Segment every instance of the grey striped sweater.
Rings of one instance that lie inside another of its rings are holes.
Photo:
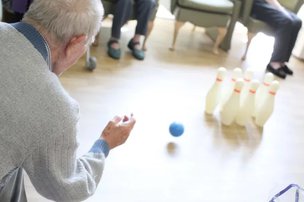
[[[32,42],[27,39],[24,35],[8,24],[0,23],[0,116],[0,180],[10,171],[15,168],[20,167],[26,171],[37,191],[45,197],[57,201],[80,201],[85,199],[93,194],[100,180],[103,171],[105,158],[108,152],[107,144],[102,140],[97,140],[90,151],[86,154],[79,158],[76,157],[77,144],[77,125],[79,117],[79,107],[77,102],[69,96],[62,86],[56,75],[49,71],[49,68],[40,50],[34,47]],[[38,39],[38,43],[44,43]],[[40,34],[38,32],[30,34]]]

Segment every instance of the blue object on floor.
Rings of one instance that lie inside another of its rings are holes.
[[[174,122],[170,124],[169,129],[171,135],[175,137],[177,137],[181,136],[184,132],[184,128],[183,124],[176,122]]]

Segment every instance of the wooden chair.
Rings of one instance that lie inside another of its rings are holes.
[[[175,23],[173,39],[172,45],[170,49],[175,50],[176,41],[179,29],[183,26],[185,22],[189,22],[197,26],[208,28],[212,27],[216,27],[217,31],[217,35],[215,41],[212,51],[216,54],[218,53],[218,49],[225,38],[226,43],[220,47],[227,51],[230,47],[230,43],[235,24],[239,15],[241,1],[237,0],[199,0],[201,1],[193,0],[171,0],[171,11],[175,16]]]

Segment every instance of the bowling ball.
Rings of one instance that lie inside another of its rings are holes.
[[[184,132],[184,128],[183,124],[176,122],[172,122],[169,127],[169,131],[172,136],[177,137],[181,136]]]

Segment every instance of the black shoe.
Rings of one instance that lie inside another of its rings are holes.
[[[267,71],[272,73],[278,77],[279,77],[283,79],[284,79],[286,78],[286,74],[283,69],[283,67],[281,67],[277,69],[273,68],[270,64],[268,64],[266,70]]]
[[[293,71],[286,65],[285,64],[282,68],[285,73],[289,75],[293,75]]]
[[[132,51],[132,55],[137,59],[140,60],[144,60],[145,56],[145,55],[144,51],[140,50],[141,49],[137,49],[134,47],[140,43],[138,42],[134,42],[133,39],[131,39],[128,44],[128,48]]]

